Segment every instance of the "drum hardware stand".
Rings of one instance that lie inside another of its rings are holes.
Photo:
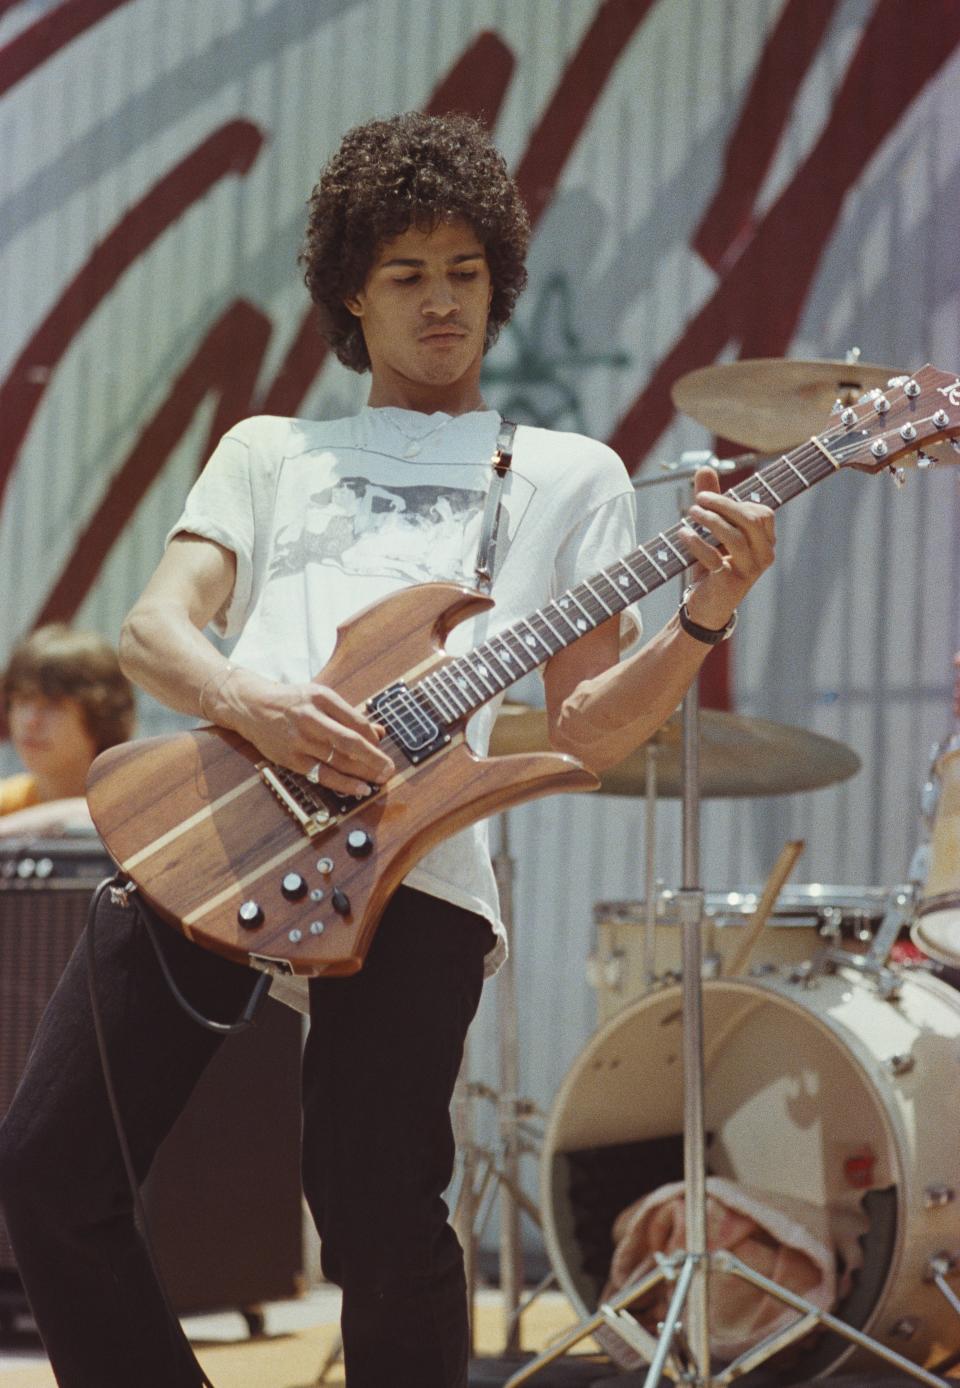
[[[944,1251],[929,1260],[927,1272],[927,1278],[935,1285],[954,1312],[960,1317],[960,1299],[946,1281],[947,1276],[960,1265],[960,1254],[954,1254]]]
[[[812,975],[840,967],[856,970],[870,977],[882,998],[893,1001],[899,996],[901,989],[900,975],[888,965],[890,953],[903,928],[911,923],[915,913],[916,889],[911,886],[901,886],[891,891],[883,920],[865,954],[859,955],[841,948],[829,947],[821,951],[813,963],[811,971]]]
[[[657,745],[651,738],[645,747],[645,805],[644,828],[645,850],[645,913],[643,947],[643,974],[646,990],[652,988],[656,981],[656,917],[659,892],[655,872],[657,792]]]
[[[499,1198],[499,1268],[505,1325],[503,1354],[520,1352],[520,1322],[523,1311],[554,1279],[553,1273],[523,1300],[524,1271],[520,1222],[524,1212],[540,1227],[540,1209],[522,1190],[520,1167],[522,1156],[539,1152],[539,1135],[530,1127],[528,1119],[541,1116],[536,1104],[519,1096],[519,1058],[514,960],[511,951],[502,966],[497,979],[498,1059],[498,1089],[460,1078],[455,1102],[458,1114],[458,1141],[462,1160],[460,1186],[452,1221],[463,1246],[471,1327],[471,1350],[474,1337],[478,1242],[495,1202]],[[513,884],[515,865],[510,853],[508,814],[499,816],[500,838],[492,860],[500,898],[501,914],[509,936],[513,934]],[[475,1133],[475,1103],[480,1098],[496,1104],[498,1127],[496,1151],[478,1142]],[[466,1051],[461,1077],[469,1071]]]
[[[693,1388],[723,1388],[821,1325],[932,1388],[950,1388],[946,1381],[750,1268],[726,1250],[708,1251],[706,1227],[706,1155],[704,1093],[704,1049],[702,956],[703,888],[696,886],[700,876],[699,849],[699,691],[695,680],[683,700],[682,862],[684,884],[677,896],[682,933],[682,1036],[684,1099],[684,1178],[686,1247],[617,1295],[508,1380],[503,1388],[516,1388],[604,1324],[650,1365],[642,1388],[657,1388],[664,1374]],[[712,1270],[736,1276],[798,1312],[797,1319],[736,1358],[717,1374],[712,1373],[709,1333],[709,1278]],[[676,1278],[676,1284],[656,1340],[627,1313],[628,1307],[660,1283]],[[897,896],[883,925],[893,932],[893,916],[906,905]]]

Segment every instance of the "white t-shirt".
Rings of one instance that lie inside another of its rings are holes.
[[[261,416],[242,421],[223,438],[188,496],[183,513],[167,538],[184,531],[214,540],[236,555],[236,578],[231,598],[214,623],[221,636],[238,636],[231,663],[283,682],[304,682],[318,676],[332,654],[338,625],[359,609],[410,584],[441,580],[473,585],[480,525],[500,418],[494,410],[455,416],[366,407],[355,416],[331,422]],[[582,436],[520,425],[503,492],[491,612],[454,628],[446,647],[460,655],[635,548],[634,495],[624,467],[612,449]],[[506,955],[485,821],[451,837],[429,852],[405,878],[408,885],[463,907],[489,920],[498,938],[486,962],[489,975]],[[474,750],[485,753],[501,695],[476,712],[467,729]],[[640,629],[632,608],[624,617],[631,639]],[[278,993],[287,1000],[289,980],[283,980]]]

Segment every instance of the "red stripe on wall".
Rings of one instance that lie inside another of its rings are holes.
[[[529,211],[532,226],[536,225],[554,195],[559,178],[616,63],[653,4],[653,0],[603,0],[578,49],[568,64],[552,98],[533,134],[515,176]]]
[[[0,96],[5,93],[81,34],[98,23],[131,0],[65,0],[59,7],[35,22],[0,49]]]
[[[13,465],[54,370],[80,329],[133,262],[190,207],[225,175],[248,173],[263,143],[263,133],[249,121],[235,120],[221,127],[172,169],[123,218],[97,246],[21,352],[0,389],[0,416],[5,422],[0,444],[0,501],[4,493]]]
[[[960,43],[960,6],[951,8],[902,6],[898,0],[881,0],[851,61],[826,125],[811,153],[760,224],[753,239],[706,304],[693,316],[608,440],[634,471],[674,416],[669,388],[685,372],[714,361],[728,342],[738,342],[741,356],[783,355],[789,345],[814,275],[848,193],[905,111]]]
[[[71,621],[92,586],[108,554],[147,491],[162,470],[208,393],[217,391],[219,420],[214,426],[217,436],[246,410],[271,332],[269,320],[254,306],[242,300],[232,304],[211,327],[200,346],[175,379],[165,401],[141,433],[113,480],[91,520],[75,538],[72,553],[36,622]]]
[[[713,269],[720,270],[735,259],[753,228],[754,203],[791,114],[799,89],[816,55],[835,12],[839,0],[789,0],[766,43],[736,125],[727,144],[720,186],[702,218],[690,244]]]

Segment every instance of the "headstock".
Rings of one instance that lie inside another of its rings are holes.
[[[960,437],[960,375],[943,372],[928,364],[911,376],[893,378],[883,392],[871,391],[857,403],[840,409],[828,430],[819,436],[818,441],[838,466],[870,472],[878,472],[938,443]]]

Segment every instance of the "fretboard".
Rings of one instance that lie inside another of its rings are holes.
[[[693,566],[696,561],[686,550],[681,531],[691,527],[712,545],[716,543],[706,530],[689,522],[676,524],[550,602],[424,678],[417,687],[443,723],[454,723],[471,713],[587,633]],[[759,502],[774,510],[836,471],[838,464],[822,438],[804,444],[765,466],[728,491],[736,500]]]

